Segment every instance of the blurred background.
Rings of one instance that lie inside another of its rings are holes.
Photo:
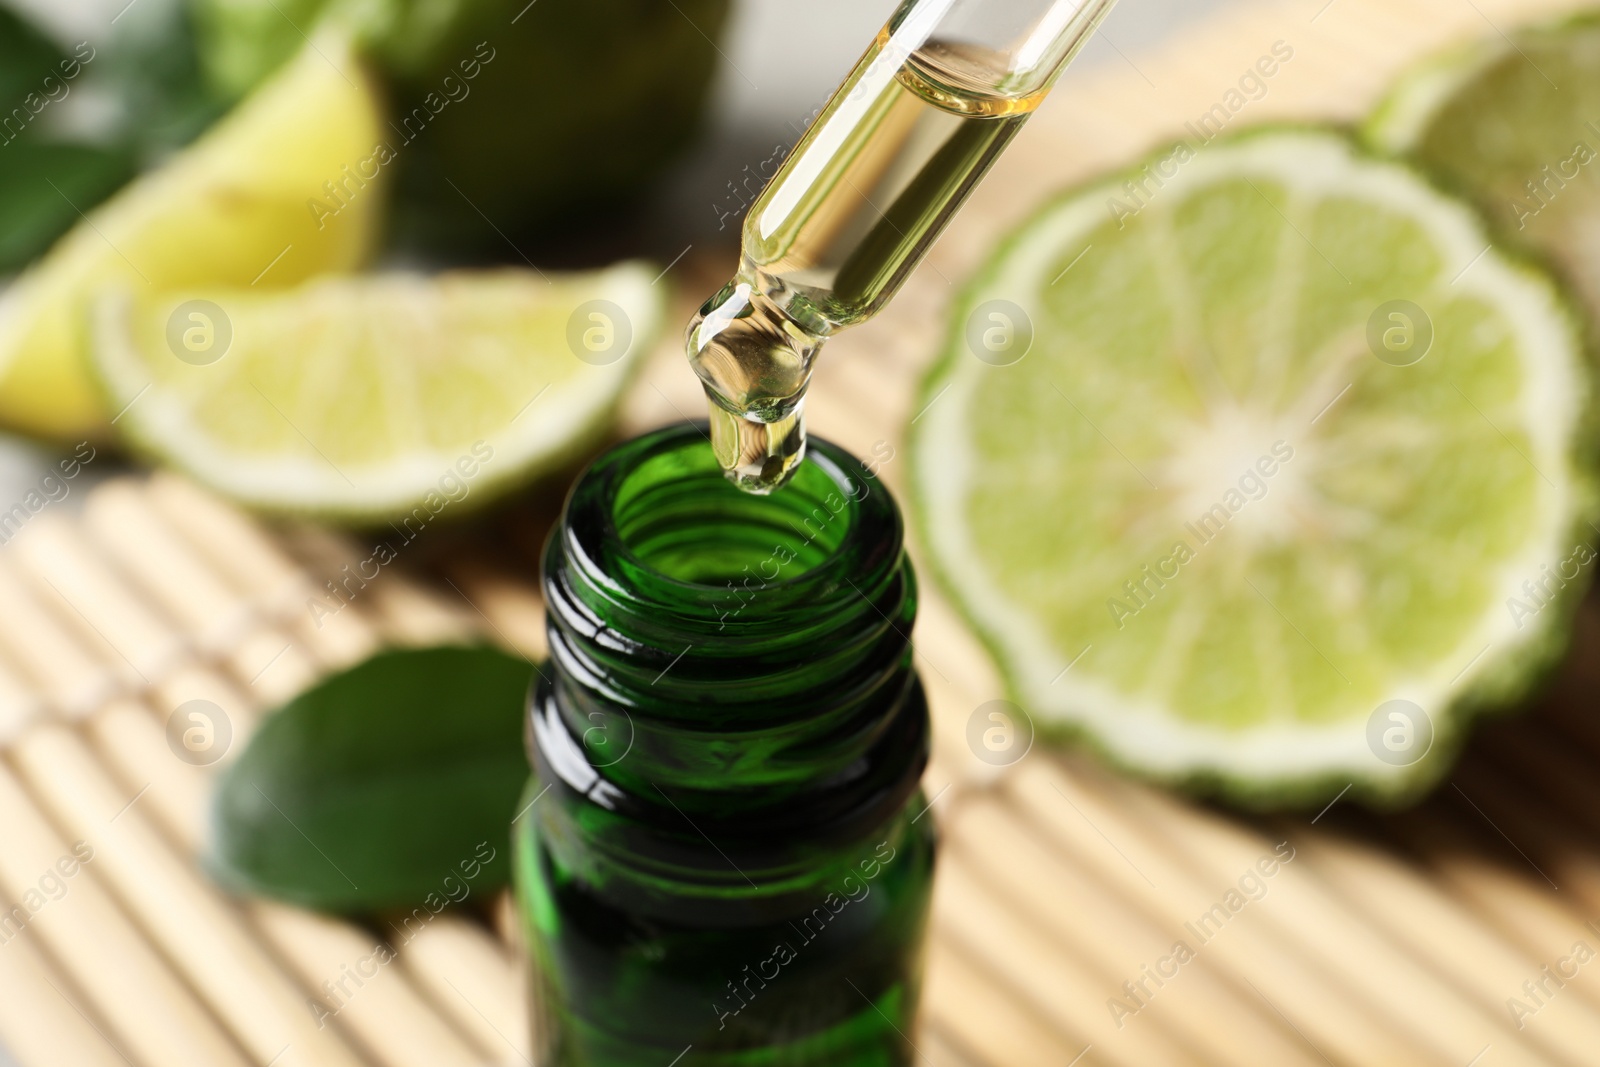
[[[100,1040],[131,1067],[159,1067],[163,1037],[117,999],[132,957],[175,991],[171,1018],[191,1018],[259,1067],[277,1023],[315,1041],[299,1009],[382,929],[372,914],[327,915],[219,892],[197,859],[211,766],[174,742],[171,716],[197,699],[232,717],[237,738],[308,685],[383,646],[483,639],[535,660],[544,653],[537,556],[575,469],[605,443],[704,411],[679,343],[683,323],[733,272],[743,209],[895,6],[892,0],[763,0],[576,3],[334,3],[363,27],[376,92],[315,28],[326,0],[0,0],[0,91],[34,100],[0,136],[0,352],[48,352],[51,360],[1,362],[0,541],[0,894],[20,899],[43,844],[118,826],[130,838],[35,913],[41,937],[0,938],[0,1067],[52,1067],[48,1025]],[[1600,1042],[1600,967],[1578,973],[1600,944],[1600,732],[1592,720],[1600,617],[1579,579],[1565,598],[1470,579],[1475,557],[1555,512],[1573,555],[1528,563],[1534,582],[1592,561],[1592,452],[1581,372],[1549,406],[1573,470],[1520,465],[1538,432],[1490,402],[1517,392],[1492,374],[1446,383],[1402,414],[1461,414],[1475,448],[1439,460],[1448,432],[1400,419],[1395,455],[1353,477],[1361,507],[1404,524],[1427,489],[1468,505],[1415,518],[1463,529],[1483,511],[1510,516],[1402,560],[1413,572],[1375,582],[1410,636],[1522,597],[1544,643],[1481,688],[1520,715],[1447,737],[1400,812],[1342,775],[1308,774],[1289,794],[1199,775],[1197,798],[1044,732],[1001,760],[973,739],[1019,692],[934,572],[936,522],[913,530],[911,556],[926,578],[917,631],[936,732],[926,788],[945,834],[919,1058],[934,1067],[1346,1065],[1588,1067]],[[1589,282],[1586,236],[1600,232],[1600,128],[1599,41],[1563,52],[1563,32],[1516,38],[1518,24],[1581,9],[1567,0],[1122,0],[897,301],[880,318],[829,343],[808,408],[815,431],[876,462],[899,500],[910,500],[913,428],[943,397],[928,369],[949,345],[965,286],[1018,222],[1067,188],[1138,164],[1220,110],[1231,129],[1285,122],[1340,143],[1378,112],[1406,137],[1422,125],[1378,108],[1405,74],[1452,46],[1492,51],[1460,121],[1500,100],[1546,114],[1545,86],[1564,107],[1549,137],[1515,137],[1537,123],[1516,112],[1488,133],[1439,125],[1437,174],[1405,188],[1415,204],[1485,184],[1457,217],[1484,249],[1453,247],[1437,306],[1475,266],[1530,262],[1548,346],[1528,364],[1570,358]],[[374,1067],[527,1062],[520,969],[504,893],[452,914],[330,1029]],[[482,405],[486,437],[529,416],[555,428],[477,484],[411,464],[388,497],[360,475],[393,441],[361,423],[391,354],[419,369],[417,412]],[[1308,237],[1264,193],[1255,212],[1312,266],[1344,346],[1370,371],[1396,298],[1423,238],[1336,219]],[[271,423],[245,388],[194,404],[209,358],[170,324],[209,301],[266,382],[276,351],[294,356],[285,390],[348,355],[315,430]],[[1000,416],[1079,429],[1088,449],[1144,426],[1145,380],[1100,376],[1112,400],[1071,417],[1042,389],[1020,390]],[[1056,590],[1053,553],[1093,508],[1076,498],[1053,519],[1014,523],[1023,583]],[[331,165],[377,136],[404,146],[383,210]],[[163,435],[192,411],[200,431],[293,455],[283,469],[230,468],[212,449]],[[621,303],[636,345],[581,354],[569,313]],[[1167,988],[1174,939],[1229,897],[1229,927]],[[94,47],[62,100],[39,100],[28,64],[69,66],[78,41]],[[429,376],[432,356],[460,335],[491,342],[466,354],[504,372]],[[474,22],[487,10],[541,27],[488,59]],[[392,542],[404,551],[347,605],[334,588]],[[154,265],[172,275],[165,293],[84,295]],[[1360,584],[1336,552],[1308,536],[1331,599]],[[1161,302],[1154,284],[1139,288],[1107,333],[1138,332]],[[453,112],[436,99],[477,55],[480,99]],[[344,345],[332,307],[358,307],[383,345]],[[1491,326],[1440,332],[1441,343],[1512,352]],[[1138,516],[1119,515],[1070,535],[1133,543]],[[1232,478],[1260,449],[1228,439],[1209,457]],[[1223,260],[1255,231],[1224,214],[1211,260]],[[1099,266],[1087,259],[1071,285],[1094,310]],[[29,967],[62,983],[58,998],[29,999]],[[1457,146],[1493,174],[1445,174]],[[305,177],[331,178],[306,221]],[[1354,755],[1390,763],[1357,724]],[[38,818],[8,847],[6,811]],[[1481,462],[1506,443],[1516,475]],[[541,403],[545,385],[569,372],[575,387]],[[1365,394],[1336,381],[1326,410]],[[47,1048],[7,1052],[6,1029]],[[99,934],[130,956],[92,957]],[[461,286],[415,279],[459,269]],[[1446,663],[1454,687],[1477,660]]]
[[[737,252],[737,227],[725,223],[714,206],[724,203],[724,184],[744,167],[769,158],[777,145],[792,145],[820,104],[825,100],[896,5],[890,0],[737,0],[723,35],[704,126],[689,151],[673,163],[640,218],[630,219],[623,236],[613,238],[629,252],[668,262],[687,241],[718,246],[729,264]],[[1067,76],[1069,85],[1086,67],[1124,62],[1119,50],[1140,48],[1181,32],[1187,23],[1232,0],[1144,0],[1117,8]],[[9,0],[9,5],[67,41],[102,39],[107,25],[125,9],[124,0]],[[20,499],[68,453],[16,434],[0,433],[0,499]],[[84,470],[79,488],[119,476],[129,465],[113,455]],[[19,1067],[1,1042],[0,1067]],[[77,492],[61,503],[76,511],[84,496]],[[167,0],[135,0],[149,9]],[[1053,106],[1070,107],[1073,102],[1064,94]],[[742,72],[754,72],[759,80],[751,84]]]
[[[731,258],[737,246],[737,229],[719,216],[728,200],[725,185],[742,171],[770,157],[777,145],[792,146],[810,118],[847,71],[895,5],[884,0],[742,0],[734,6],[722,39],[703,129],[697,134],[692,150],[675,159],[639,215],[629,217],[618,232],[601,220],[593,228],[613,230],[605,251],[597,254],[556,239],[555,258],[600,259],[617,249],[667,262],[688,242],[724,246]],[[1094,65],[1125,62],[1118,50],[1137,49],[1181,32],[1186,24],[1231,0],[1151,0],[1117,7],[1067,76],[1068,84]],[[67,41],[105,39],[105,27],[125,8],[122,0],[72,0],[63,4],[38,0],[12,0],[10,5]],[[55,462],[51,452],[15,435],[0,434],[0,498],[17,499]],[[139,8],[152,9],[152,34],[171,19],[172,0],[138,0]],[[87,472],[90,479],[110,477],[118,469],[114,461]],[[510,262],[522,262],[503,248],[498,254]],[[1070,101],[1056,101],[1052,107],[1071,107]],[[592,229],[580,243],[593,242]],[[741,71],[757,75],[750,82]]]

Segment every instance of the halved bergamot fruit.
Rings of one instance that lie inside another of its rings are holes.
[[[1402,78],[1365,126],[1368,139],[1384,151],[1407,156],[1476,199],[1502,235],[1532,247],[1552,259],[1570,281],[1591,312],[1600,313],[1600,14],[1590,14],[1522,29],[1509,36],[1496,36],[1427,61]]]
[[[945,582],[991,646],[1017,699],[1041,724],[1072,728],[1126,767],[1263,806],[1322,802],[1349,784],[1373,801],[1411,797],[1444,772],[1471,712],[1517,699],[1564,646],[1572,606],[1593,560],[1591,466],[1585,429],[1591,390],[1577,328],[1550,280],[1492,248],[1477,216],[1400,165],[1364,157],[1340,134],[1274,129],[1193,151],[1162,152],[1142,167],[1068,194],[1022,226],[964,294],[945,355],[926,383],[925,412],[913,427],[915,497],[923,537]]]
[[[93,359],[126,438],[219,491],[250,506],[352,520],[393,521],[426,504],[432,514],[471,495],[477,502],[567,463],[606,433],[623,387],[658,335],[662,298],[647,265],[629,262],[597,272],[546,276],[521,269],[427,277],[402,274],[320,279],[294,290],[268,294],[245,289],[141,297],[125,292],[102,296],[93,315]]]

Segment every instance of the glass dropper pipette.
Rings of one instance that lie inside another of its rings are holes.
[[[817,354],[829,335],[873,317],[886,305],[1116,0],[906,0],[890,19],[750,209],[743,223],[740,266],[734,278],[704,304],[687,329],[688,356],[708,396],[713,449],[728,478],[749,492],[768,493],[785,483],[805,455],[804,399]]]

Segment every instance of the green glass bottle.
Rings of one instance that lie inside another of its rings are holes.
[[[917,597],[897,506],[863,463],[819,440],[789,487],[768,497],[745,494],[722,476],[700,424],[675,427],[623,444],[596,461],[574,488],[544,557],[550,658],[530,696],[529,745],[535,771],[514,830],[519,901],[532,964],[537,1067],[754,1067],[768,1064],[885,1067],[909,1064],[936,839],[918,784],[928,753],[928,713],[909,644]]]

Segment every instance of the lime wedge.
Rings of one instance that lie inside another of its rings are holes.
[[[465,509],[468,495],[477,503],[572,459],[606,431],[622,389],[655,338],[662,311],[651,269],[630,263],[591,273],[546,276],[523,270],[447,274],[432,279],[400,274],[324,278],[279,294],[237,289],[144,298],[110,293],[93,310],[93,358],[127,439],[219,491],[253,507],[377,522]]]
[[[1600,14],[1529,28],[1437,57],[1403,77],[1366,126],[1369,141],[1392,154],[1405,154],[1474,197],[1502,235],[1532,247],[1553,260],[1591,310],[1600,313]]]
[[[1041,722],[1074,731],[1132,770],[1265,806],[1322,802],[1348,785],[1375,802],[1409,798],[1444,772],[1470,713],[1517,699],[1562,649],[1581,584],[1592,569],[1593,476],[1585,431],[1591,393],[1577,328],[1550,281],[1490,247],[1477,215],[1398,164],[1367,159],[1338,134],[1276,129],[1191,151],[1163,152],[1139,168],[1069,194],[1023,225],[968,289],[912,430],[917,518],[938,573],[990,645],[1019,704]]]
[[[310,276],[358,266],[373,243],[386,176],[373,153],[382,137],[375,93],[347,46],[337,37],[323,37],[200,140],[160,168],[134,182],[78,224],[6,294],[0,305],[0,423],[55,439],[104,434],[108,417],[82,351],[88,302],[97,288],[112,283],[152,294],[180,287],[250,285],[260,289],[293,285]]]

